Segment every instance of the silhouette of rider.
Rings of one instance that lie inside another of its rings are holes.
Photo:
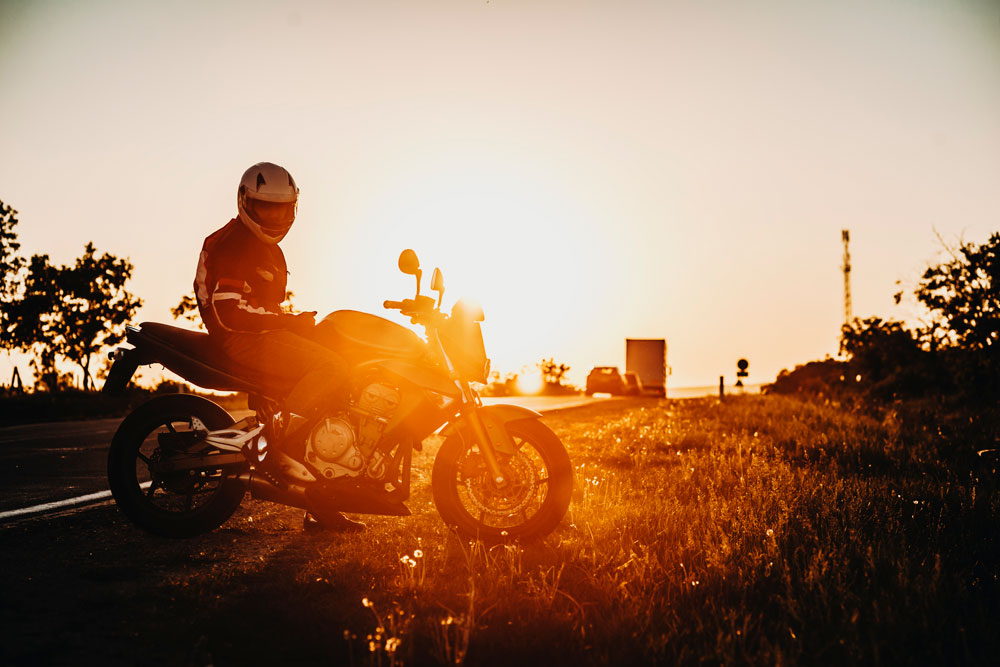
[[[236,365],[293,385],[283,404],[289,414],[287,433],[290,438],[304,437],[304,426],[312,422],[322,408],[329,409],[347,405],[347,364],[333,350],[314,341],[316,312],[287,312],[280,307],[286,296],[287,270],[284,256],[278,244],[290,230],[296,216],[299,190],[289,172],[279,165],[262,161],[247,169],[241,179],[237,193],[238,216],[206,238],[200,256],[194,285],[200,313],[210,335]],[[284,451],[284,442],[271,442],[263,463],[264,473],[272,476],[279,475],[283,466],[302,467]],[[345,529],[363,526],[340,516],[341,521],[324,518],[326,527]],[[307,512],[306,527],[317,525]]]

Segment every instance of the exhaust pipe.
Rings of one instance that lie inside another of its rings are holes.
[[[308,509],[309,505],[305,495],[305,487],[291,485],[283,489],[276,486],[266,479],[256,476],[252,471],[242,473],[237,477],[249,487],[252,498],[273,502],[303,509]]]
[[[312,511],[333,511],[391,516],[408,516],[412,513],[401,501],[384,498],[359,488],[342,488],[333,493],[327,486],[311,485],[308,491],[304,486],[290,485],[286,488],[279,488],[265,478],[257,477],[251,472],[242,472],[237,478],[247,484],[254,499],[264,500]]]

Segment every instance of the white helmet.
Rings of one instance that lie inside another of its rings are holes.
[[[251,166],[243,175],[238,190],[238,212],[240,220],[256,237],[265,243],[276,244],[286,235],[295,219],[299,191],[292,177],[286,169],[273,163],[263,162]]]

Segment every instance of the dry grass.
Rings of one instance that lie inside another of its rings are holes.
[[[570,513],[557,530],[539,544],[487,546],[462,542],[441,523],[430,500],[428,477],[437,442],[415,458],[412,518],[368,518],[369,530],[351,537],[301,532],[301,512],[251,500],[222,528],[194,540],[168,541],[141,534],[110,508],[19,529],[5,549],[9,610],[0,615],[23,639],[6,646],[8,664],[213,664],[468,665],[747,663],[761,664],[870,663],[989,663],[1000,653],[996,621],[1000,597],[997,507],[993,478],[974,451],[995,445],[996,434],[977,430],[976,415],[946,423],[910,417],[900,408],[877,419],[784,397],[748,396],[732,400],[622,401],[554,413],[544,420],[564,439],[576,467],[577,487]]]
[[[314,551],[298,569],[295,588],[314,594],[309,620],[331,627],[329,653],[356,664],[617,664],[697,662],[809,663],[988,662],[1000,647],[993,629],[998,603],[997,509],[986,480],[978,484],[964,443],[949,443],[956,456],[940,461],[942,443],[890,416],[881,421],[783,397],[746,397],[734,400],[638,401],[556,413],[545,420],[564,439],[576,467],[577,489],[571,513],[556,532],[540,544],[489,547],[464,543],[440,524],[424,491],[413,499],[414,517],[406,521],[375,519],[364,535],[328,544],[310,537]],[[425,475],[434,450],[433,442],[421,459]]]

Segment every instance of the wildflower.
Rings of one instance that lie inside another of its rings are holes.
[[[385,649],[387,653],[391,654],[395,652],[399,646],[401,642],[400,638],[395,637],[391,637],[386,640]]]
[[[769,528],[768,528],[766,532],[767,537],[771,538],[772,537],[774,536],[774,532],[773,529]]]
[[[367,608],[369,608],[373,607],[373,603],[366,597],[365,596],[362,600],[362,605]]]
[[[421,549],[416,549],[414,552],[414,557],[418,559],[423,557],[423,553]]]

